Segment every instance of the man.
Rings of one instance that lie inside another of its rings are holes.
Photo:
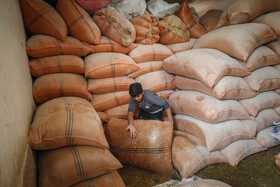
[[[168,121],[172,126],[173,124],[173,120],[171,110],[169,105],[167,101],[157,95],[157,94],[150,90],[144,90],[143,92],[142,85],[139,83],[134,83],[132,84],[131,84],[129,89],[129,93],[131,97],[129,101],[128,116],[128,125],[127,129],[128,131],[129,129],[131,138],[136,138],[137,134],[138,134],[137,130],[134,125],[134,121],[133,116],[135,112],[135,108],[137,104],[139,109],[139,114],[138,119],[151,120],[158,120],[162,121],[163,119],[163,113],[166,109],[168,120]]]

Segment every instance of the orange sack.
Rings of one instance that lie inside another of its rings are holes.
[[[58,0],[56,8],[57,10],[64,19],[65,20],[71,35],[81,41],[86,42],[92,44],[98,44],[101,36],[101,33],[98,27],[86,11],[81,8],[74,0]]]
[[[42,34],[52,36],[62,41],[65,41],[67,36],[68,30],[66,25],[63,19],[55,9],[43,0],[20,0],[19,2],[25,26],[29,34],[33,35],[36,34]]]
[[[111,3],[111,0],[101,0],[103,1],[99,0],[76,0],[77,3],[86,11],[91,15],[96,11],[107,6],[107,5]]]
[[[207,31],[205,32],[209,32],[212,31],[215,26],[217,23],[220,17],[223,12],[222,10],[212,9],[208,10],[201,18],[200,16],[200,23],[204,28]]]
[[[135,43],[146,44],[151,45],[159,41],[159,29],[157,25],[157,21],[156,18],[152,18],[149,12],[147,11],[142,15],[136,16],[131,19],[130,20],[130,21],[133,25],[136,31],[136,38]]]
[[[132,73],[127,75],[128,77],[132,78],[136,78],[142,75],[150,72],[163,70],[163,65],[162,61],[147,61],[149,62],[145,62],[137,64],[139,67],[140,68],[136,71]]]
[[[136,32],[134,27],[129,20],[128,20],[120,13],[116,10],[112,8],[104,8],[100,10],[99,10],[94,13],[93,19],[101,30],[102,34],[124,46],[127,46],[131,45],[134,41],[136,37]]]

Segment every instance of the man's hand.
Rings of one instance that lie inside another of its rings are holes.
[[[127,128],[128,131],[129,129],[131,138],[137,138],[135,137],[139,134],[138,133],[134,125],[129,125]]]

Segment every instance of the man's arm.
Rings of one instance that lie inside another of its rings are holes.
[[[131,139],[132,138],[136,138],[136,137],[138,133],[134,125],[134,121],[133,117],[134,113],[129,111],[128,114],[128,125],[127,130],[131,131],[130,132]]]

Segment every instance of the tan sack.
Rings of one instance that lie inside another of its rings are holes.
[[[276,158],[275,162],[278,167],[280,168],[280,152],[276,157]]]
[[[55,38],[50,36],[44,35],[33,35],[27,40],[26,45],[26,51],[29,56],[36,58],[52,56],[57,55],[68,55],[85,56],[92,51],[91,50],[91,49],[84,45],[78,40],[72,37],[68,36],[64,42],[62,42]]]
[[[277,54],[280,56],[280,39],[277,40],[276,40],[266,43],[265,45],[271,49]]]
[[[280,95],[277,93],[273,91],[267,91],[265,92],[259,93],[258,95],[252,98],[248,99],[244,99],[239,101],[244,108],[248,113],[249,114],[255,117],[258,113],[260,111],[270,108],[275,108],[280,106]]]
[[[110,151],[119,159],[121,163],[130,165],[149,170],[154,172],[164,174],[172,172],[171,150],[173,130],[173,126],[169,125],[169,123],[155,120],[135,120],[134,125],[138,132],[137,138],[133,139],[130,136],[130,132],[126,130],[128,124],[127,120],[123,120],[115,118],[113,118],[104,127],[106,136],[110,146]]]
[[[114,107],[126,104],[130,103],[129,102],[130,96],[128,91],[118,91],[120,92],[116,92],[101,94],[92,94],[92,101],[90,102],[96,111],[104,111]]]
[[[132,50],[128,55],[137,63],[145,62],[150,61],[162,61],[166,58],[172,55],[172,53],[170,50],[170,49],[163,45],[158,43],[156,43],[152,45],[138,45],[138,47]]]
[[[83,59],[77,56],[73,55],[58,55],[56,56],[45,57],[39,58],[31,59],[28,64],[29,64],[29,68],[32,75],[36,77],[38,77],[42,75],[56,73],[67,73],[84,74],[85,70],[85,65]]]
[[[176,88],[174,80],[175,76],[168,73],[163,70],[160,71],[150,72],[151,73],[144,74],[136,78],[135,81],[141,83],[143,89],[147,89],[151,90],[155,92],[165,90],[175,89]]]
[[[149,62],[145,62],[137,64],[139,68],[139,69],[130,74],[126,75],[130,78],[136,78],[140,76],[141,75],[151,72],[163,70],[163,65],[162,61],[147,61]]]
[[[201,187],[231,187],[231,186],[223,182],[217,180],[211,179],[199,179],[192,181],[188,181],[188,182],[176,185],[173,187],[192,187],[196,186]]]
[[[159,31],[160,36],[159,43],[166,44],[173,44],[177,43],[188,42],[190,38],[190,34],[188,30],[186,25],[182,22],[180,18],[174,15],[170,15],[170,16],[165,17],[159,21],[158,25],[160,32]]]
[[[93,186],[100,187],[113,187],[111,186],[118,187],[125,187],[125,184],[121,177],[117,171],[114,171],[110,173],[107,173],[103,175],[90,179],[86,180],[72,186],[73,187],[95,187]]]
[[[280,4],[279,0],[237,0],[232,2],[224,11],[221,16],[215,28],[219,28],[230,24],[234,24],[247,23],[253,20],[253,19],[266,13],[275,11],[280,10]]]
[[[128,109],[128,105],[130,104],[124,104],[126,105],[122,105],[112,108],[111,108],[105,111],[105,112],[109,119],[115,118],[122,119],[127,119]]]
[[[194,45],[194,49],[201,48],[209,48],[216,49],[238,59],[242,61],[247,61],[248,58],[257,47],[261,45],[270,41],[274,40],[275,35],[271,28],[265,24],[255,23],[246,23],[248,24],[230,25],[232,26],[223,27],[214,31],[209,32],[198,39]]]
[[[206,123],[197,119],[191,117],[186,115],[176,114],[174,117],[174,129],[188,133],[193,135],[204,141],[209,151],[219,150],[224,148],[229,145],[229,144],[242,139],[249,139],[254,137],[256,133],[256,128],[254,122],[251,120],[230,120],[216,124]]]
[[[34,118],[29,130],[28,141],[32,148],[38,150],[44,150],[57,148],[65,146],[74,145],[86,145],[98,147],[103,148],[107,148],[109,147],[106,139],[104,133],[102,125],[99,116],[87,100],[81,98],[71,97],[61,97],[56,99],[51,100],[39,106],[36,111]]]
[[[235,59],[231,57],[224,53],[214,49],[193,49],[176,54],[168,58],[163,61],[163,66],[164,70],[170,73],[198,80],[206,85],[211,88],[215,86],[221,78],[227,75],[234,76],[245,76],[250,75],[241,64]]]
[[[172,90],[163,90],[155,93],[157,94],[157,95],[162,98],[166,100],[168,100],[171,95],[176,91]]]
[[[275,89],[280,88],[280,70],[277,69],[272,66],[268,66],[264,67],[257,69],[251,73],[252,74],[244,78],[250,87],[253,91],[257,91],[259,92],[271,90]]]
[[[83,42],[83,44],[92,49],[92,53],[110,52],[113,52],[126,54],[130,52],[132,50],[138,46],[138,45],[133,43],[130,45],[126,47],[127,46],[123,46],[113,40],[110,39],[105,36],[101,36],[99,43],[96,45],[89,44],[85,42]]]
[[[100,29],[102,34],[124,46],[128,46],[132,44],[134,41],[136,37],[136,32],[134,27],[130,21],[126,19],[123,15],[113,8],[106,7],[108,8],[103,8],[95,12],[92,18],[96,23]]]
[[[274,67],[279,70],[280,70],[280,63],[279,65],[275,65]],[[279,93],[279,92],[278,91],[278,93]]]
[[[203,26],[206,31],[207,32],[211,32],[217,23],[220,17],[223,12],[223,10],[211,9],[207,11],[204,15],[200,17],[200,24]]]
[[[65,73],[54,73],[56,74],[52,74],[44,75],[36,79],[33,84],[33,96],[35,103],[40,104],[41,104],[52,99],[59,97],[67,96],[80,97],[89,100],[93,99],[92,98],[91,94],[87,91],[87,82],[84,77],[85,76],[75,74]]]
[[[197,39],[193,38],[189,38],[191,39],[187,42],[172,44],[168,45],[164,45],[169,48],[173,54],[174,54],[184,51],[189,50],[193,48],[194,44],[195,43]]]
[[[187,28],[190,33],[190,37],[194,38],[198,38],[206,33],[206,31],[196,20],[192,12],[190,7],[187,2],[188,1],[184,1],[184,2],[181,6],[179,10],[175,13],[182,21],[187,27]]]
[[[280,56],[278,55],[271,49],[269,48],[264,45],[255,49],[246,62],[242,62],[243,65],[251,72],[257,69],[262,67],[267,66],[278,64],[280,64]]]
[[[234,100],[220,100],[213,98],[215,97],[208,96],[202,93],[194,91],[177,91],[170,96],[169,101],[170,106],[173,113],[178,114],[184,114],[198,119],[205,122],[213,123],[217,123],[229,120],[240,119],[250,119],[249,115],[238,101]]]
[[[280,115],[280,107],[277,107],[273,109],[278,113],[276,114]]]
[[[40,152],[38,156],[38,167],[39,177],[38,182],[39,186],[44,187],[53,187],[70,186],[74,184],[78,183],[84,180],[100,176],[107,173],[112,172],[122,167],[121,163],[112,155],[108,149],[92,147],[93,146],[69,146],[63,148]]]
[[[131,73],[135,71],[139,68],[135,62],[128,56],[120,53],[95,53],[97,54],[92,54],[86,57],[84,61],[85,61],[85,76],[88,78],[103,78],[114,77],[123,76]]]
[[[174,135],[172,147],[172,157],[173,165],[179,172],[182,178],[188,178],[199,171],[207,166],[212,164],[225,163],[226,161],[223,155],[220,151],[217,151],[209,152],[201,140],[196,137],[186,133],[178,131],[174,131]]]
[[[271,134],[273,131],[274,127],[272,126],[269,127],[264,129],[257,133],[256,139],[260,145],[261,145],[266,148],[270,148],[276,146],[280,144],[280,141],[277,139],[271,136]]]
[[[68,33],[68,30],[66,25],[63,19],[59,13],[50,5],[44,1],[42,0],[19,0],[21,10],[24,23],[27,30],[30,35],[39,34],[48,35],[56,38],[62,41],[65,41]]]
[[[263,109],[265,110],[260,111],[256,117],[255,116],[256,126],[256,131],[259,132],[264,129],[269,127],[273,124],[274,120],[275,122],[279,122],[280,120],[280,115],[277,114],[274,109]]]
[[[105,112],[99,112],[101,111],[97,112],[97,113],[101,120],[102,124],[108,122],[109,120],[109,119]]]
[[[241,140],[234,142],[222,150],[221,151],[227,160],[228,163],[232,166],[237,166],[239,162],[248,156],[253,154],[256,153],[266,150],[268,148],[264,148],[254,139],[249,139],[247,140]]]
[[[187,90],[198,91],[219,99],[243,99],[255,97],[257,94],[257,92],[252,91],[247,83],[244,79],[244,78],[239,77],[227,76],[223,77],[212,89],[201,82],[197,80],[184,77],[177,75],[175,77],[175,82],[176,88],[178,88],[182,90]]]
[[[151,45],[158,42],[160,37],[159,36],[159,29],[157,25],[157,19],[152,17],[148,11],[147,11],[142,15],[136,16],[131,19],[130,20],[130,21],[133,25],[136,31],[136,38],[135,43]]]

